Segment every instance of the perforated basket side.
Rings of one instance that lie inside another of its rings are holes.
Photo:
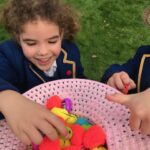
[[[107,100],[105,98],[106,93],[113,93],[118,91],[102,83],[90,80],[78,79],[61,79],[63,80],[58,80],[50,82],[45,83],[36,87],[24,93],[24,96],[45,106],[46,99],[53,95],[59,95],[62,99],[67,97],[72,99],[73,103],[73,113],[83,116],[88,118],[97,124],[100,124],[103,128],[107,136],[107,144],[109,150],[150,150],[150,137],[142,134],[138,131],[131,131],[128,120],[130,115],[129,110],[125,107],[121,105],[110,102]],[[20,147],[15,149],[24,148],[21,144],[8,129],[6,122],[0,121],[0,136],[5,133],[4,141],[0,145],[0,150],[2,145],[7,145],[6,138],[10,138],[13,142],[10,142],[11,147],[15,146],[14,141],[19,143]]]

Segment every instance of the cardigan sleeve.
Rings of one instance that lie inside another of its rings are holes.
[[[12,64],[10,59],[8,58],[17,59],[14,55],[13,51],[12,49],[11,55],[8,51],[6,47],[5,49],[5,47],[0,45],[0,91],[6,90],[8,89],[18,91],[20,90],[15,86],[17,82],[19,85],[19,78],[17,74],[17,70],[16,72],[14,65]],[[15,64],[15,61],[14,62]]]
[[[109,67],[104,73],[102,77],[101,82],[106,83],[107,83],[108,79],[115,73],[123,71],[127,73],[130,77],[132,79],[136,82],[136,81],[138,74],[140,64],[142,56],[144,55],[142,54],[149,53],[150,53],[150,46],[142,46],[140,47],[139,47],[136,53],[133,58],[129,59],[126,63],[119,65],[121,64],[114,64]]]

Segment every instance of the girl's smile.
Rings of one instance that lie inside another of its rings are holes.
[[[31,22],[27,22],[23,27],[23,31],[20,35],[20,43],[23,50],[23,52],[27,59],[40,69],[40,70],[45,71],[50,69],[52,64],[56,60],[59,55],[61,51],[61,45],[62,37],[62,33],[60,33],[59,27],[54,23],[49,21],[38,19],[38,20]]]
[[[42,66],[43,65],[48,65],[50,63],[51,59],[51,57],[47,58],[34,58],[37,59],[38,64]]]

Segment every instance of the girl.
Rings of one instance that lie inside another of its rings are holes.
[[[74,36],[78,29],[78,25],[73,12],[67,5],[63,4],[58,0],[9,0],[5,5],[2,16],[2,22],[6,29],[11,35],[12,39],[4,42],[0,46],[0,107],[0,111],[4,116],[13,132],[17,135],[20,140],[26,144],[31,144],[31,142],[38,144],[41,142],[43,133],[53,140],[57,138],[57,130],[66,138],[68,134],[67,131],[63,123],[49,111],[42,106],[22,96],[21,94],[29,89],[42,83],[64,78],[85,78],[80,60],[80,55],[77,46],[70,40],[73,40]]]

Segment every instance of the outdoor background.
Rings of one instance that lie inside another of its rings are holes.
[[[81,54],[81,61],[85,70],[85,75],[90,79],[96,80],[100,80],[101,77],[106,68],[112,64],[117,63],[122,63],[133,56],[137,48],[141,45],[145,45],[150,44],[150,27],[144,25],[142,18],[143,13],[144,9],[150,5],[150,0],[65,0],[65,2],[69,3],[74,9],[78,11],[80,18],[81,25],[81,29],[76,38],[76,42],[80,50]],[[0,42],[1,42],[9,38],[9,36],[0,24]],[[0,0],[0,5],[2,5],[5,0]]]

